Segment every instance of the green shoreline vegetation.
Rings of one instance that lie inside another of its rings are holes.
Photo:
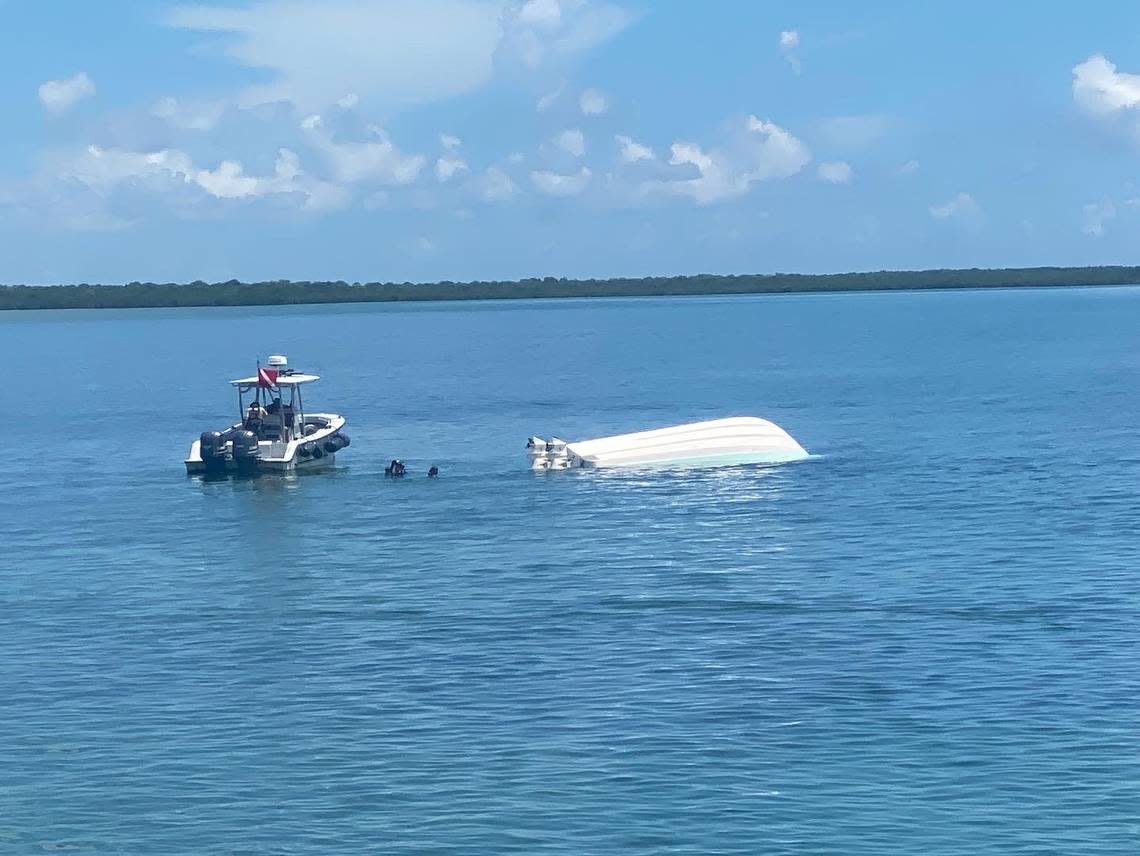
[[[0,310],[198,307],[463,300],[802,293],[954,289],[1133,285],[1140,282],[1140,266],[1100,266],[1096,267],[1046,267],[1003,269],[961,269],[823,274],[762,274],[593,279],[542,278],[507,281],[412,283],[366,283],[293,281],[285,280],[245,283],[234,280],[217,283],[130,283],[123,285],[0,286]]]

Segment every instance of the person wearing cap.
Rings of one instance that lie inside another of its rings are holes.
[[[256,430],[260,425],[267,414],[256,398],[250,404],[246,415],[245,426],[247,429]]]

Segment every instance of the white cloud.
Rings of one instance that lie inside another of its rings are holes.
[[[468,169],[468,164],[462,158],[446,157],[442,157],[437,160],[435,166],[435,173],[438,181],[442,183],[451,180],[459,173]]]
[[[306,196],[302,207],[308,211],[317,212],[337,210],[345,208],[351,201],[351,195],[348,190],[338,185],[328,182],[313,180],[308,180],[299,185],[298,190]]]
[[[901,165],[896,171],[899,176],[907,176],[912,175],[918,172],[920,168],[920,162],[912,159]]]
[[[536,103],[536,110],[541,113],[550,109],[557,101],[561,96],[565,88],[565,83],[562,83],[555,89],[541,96]]]
[[[582,167],[577,174],[563,174],[547,171],[532,171],[530,175],[532,182],[538,190],[549,195],[558,196],[574,196],[583,192],[589,184],[592,174],[588,167]]]
[[[706,152],[699,145],[676,141],[671,148],[670,165],[687,168],[689,172],[697,172],[696,177],[650,182],[643,187],[647,191],[660,190],[689,197],[699,204],[708,204],[747,194],[754,182],[790,177],[801,171],[811,160],[811,154],[803,143],[792,134],[775,124],[750,116],[745,122],[737,125],[722,145]]]
[[[582,157],[585,152],[585,139],[583,133],[577,129],[568,129],[563,131],[555,137],[553,141],[556,146],[571,155],[578,158]]]
[[[448,150],[453,151],[458,150],[462,145],[462,140],[454,135],[444,134],[440,134],[439,140],[442,147]]]
[[[155,103],[151,110],[152,115],[162,119],[172,126],[185,130],[200,131],[208,131],[216,126],[225,112],[225,103],[221,101],[200,101],[184,102],[172,96],[166,96]]]
[[[283,148],[278,151],[273,176],[258,179],[258,195],[299,193],[304,196],[303,207],[308,210],[318,211],[342,208],[349,203],[349,192],[335,184],[309,177],[301,168],[299,157],[289,149]]]
[[[1115,65],[1102,55],[1096,54],[1072,68],[1073,78],[1072,89],[1074,100],[1082,107],[1092,113],[1103,115],[1110,115],[1140,105],[1140,75],[1117,72]]]
[[[859,115],[836,116],[820,120],[818,124],[820,130],[830,143],[838,146],[854,148],[863,148],[871,145],[878,141],[886,134],[889,124],[888,116],[880,114],[861,114]]]
[[[655,159],[654,153],[650,147],[635,141],[630,137],[622,135],[615,135],[615,139],[619,146],[621,160],[625,163],[634,163],[643,160],[651,160]]]
[[[561,9],[559,0],[527,0],[518,11],[517,19],[520,23],[552,28],[558,26],[561,21]]]
[[[929,212],[934,219],[945,220],[958,219],[966,221],[976,221],[982,216],[982,209],[969,193],[960,192],[949,201],[941,205],[930,206]]]
[[[240,198],[257,195],[259,188],[259,181],[256,177],[246,176],[240,163],[228,160],[222,162],[216,170],[198,170],[194,175],[194,180],[210,194],[220,198]]]
[[[363,0],[259,0],[238,6],[215,3],[178,6],[165,17],[167,25],[200,32],[227,34],[223,50],[231,60],[256,71],[261,82],[247,86],[229,99],[244,107],[289,100],[305,113],[322,110],[355,94],[361,107],[381,111],[434,102],[472,91],[491,81],[497,65],[509,71],[559,67],[610,38],[632,23],[633,15],[607,0]]]
[[[195,170],[191,159],[186,153],[175,149],[166,149],[150,152],[139,152],[117,149],[105,149],[91,144],[57,170],[61,178],[74,180],[99,192],[107,192],[123,182],[163,182],[192,183]]]
[[[337,100],[336,104],[343,109],[348,110],[355,108],[359,103],[359,96],[355,93],[349,93]]]
[[[71,109],[76,103],[84,98],[94,96],[96,92],[95,84],[85,72],[80,72],[72,77],[60,80],[49,80],[40,85],[38,89],[38,96],[46,110],[54,115],[60,115]]]
[[[508,174],[497,167],[490,167],[481,175],[475,183],[476,190],[486,202],[499,202],[507,200],[519,193],[518,187]]]
[[[601,115],[607,112],[608,106],[608,102],[606,96],[601,92],[595,89],[586,89],[581,94],[579,100],[579,106],[583,115]]]
[[[853,173],[852,169],[848,163],[841,161],[833,161],[820,163],[817,169],[817,175],[823,181],[836,184],[850,184],[853,179]]]
[[[618,6],[599,0],[530,0],[522,4],[516,0],[508,5],[501,15],[502,39],[495,55],[501,65],[535,69],[564,62],[597,46],[625,29],[633,20],[630,13]]]
[[[410,184],[416,180],[427,161],[423,155],[408,155],[398,149],[384,130],[374,126],[369,128],[374,139],[363,142],[336,142],[325,130],[319,116],[309,116],[302,123],[302,128],[306,131],[310,143],[325,156],[336,180],[341,183],[349,183],[370,181],[389,186]]]
[[[500,23],[501,3],[494,0],[388,0],[373,3],[339,0],[314,3],[303,0],[262,0],[240,7],[197,5],[178,7],[166,18],[170,26],[206,32],[233,34],[224,49],[232,60],[270,76],[269,82],[250,86],[237,96],[243,107],[288,99],[306,111],[319,110],[342,99],[347,93],[357,93],[359,102],[371,107],[389,108],[426,103],[468,92],[486,83],[493,74],[493,56],[502,34]]]
[[[1083,218],[1081,232],[1087,235],[1098,238],[1104,236],[1105,224],[1116,217],[1116,209],[1111,199],[1106,197],[1098,203],[1091,203],[1084,206],[1082,210]]]
[[[800,44],[800,37],[798,31],[794,29],[782,31],[779,37],[779,48],[782,55],[796,74],[800,73],[803,68],[796,52]]]
[[[196,187],[218,199],[238,199],[262,197],[278,194],[299,194],[304,198],[303,207],[312,210],[339,207],[347,203],[347,195],[342,188],[308,177],[301,169],[298,156],[288,149],[279,149],[272,176],[248,176],[239,161],[223,160],[216,169],[197,168],[187,153],[175,149],[141,152],[90,146],[59,170],[60,177],[76,181],[105,196],[122,184],[137,184],[151,190],[167,192],[180,187]]]

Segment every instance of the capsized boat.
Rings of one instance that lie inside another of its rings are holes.
[[[556,438],[546,440],[532,436],[526,445],[532,470],[557,470],[579,468],[622,467],[703,467],[786,462],[808,458],[808,452],[784,430],[772,422],[754,417],[736,417],[686,424],[665,428],[569,443]]]
[[[301,387],[319,380],[319,376],[297,372],[289,368],[287,357],[280,355],[269,356],[266,367],[259,366],[256,375],[230,381],[238,393],[239,421],[223,431],[205,431],[192,444],[185,463],[188,474],[206,474],[283,472],[327,466],[334,462],[336,453],[349,445],[350,440],[343,431],[346,421],[343,416],[332,413],[305,413],[303,405]],[[251,393],[248,408],[244,398]]]

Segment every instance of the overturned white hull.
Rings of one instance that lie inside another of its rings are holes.
[[[788,462],[808,458],[808,453],[787,432],[770,421],[753,417],[733,417],[571,443],[556,439],[545,440],[535,437],[528,442],[528,454],[533,470],[551,470],[604,467],[696,467]]]

